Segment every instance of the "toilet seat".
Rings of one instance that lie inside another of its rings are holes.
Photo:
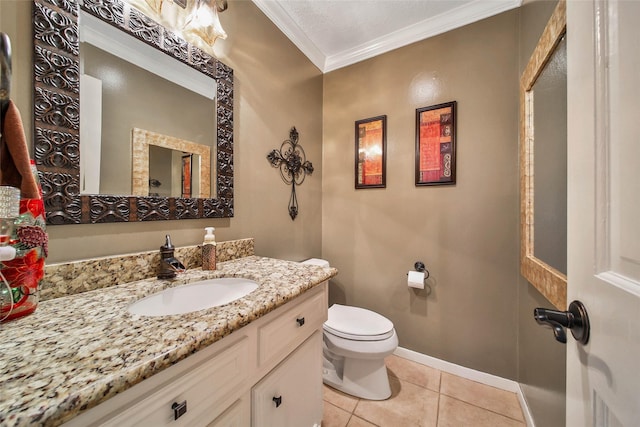
[[[393,323],[382,315],[363,308],[333,304],[328,311],[328,319],[323,326],[324,331],[331,334],[345,339],[357,341],[379,341],[387,339],[394,335]]]

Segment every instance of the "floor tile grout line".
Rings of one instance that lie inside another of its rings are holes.
[[[443,380],[444,374],[449,374],[435,368],[437,381],[427,381],[427,384],[414,382],[410,379],[407,379],[395,374],[388,366],[389,377],[393,377],[399,381],[407,383],[432,393],[437,393],[438,397],[435,416],[436,426],[440,423],[440,410],[442,406],[442,397],[445,396],[456,401],[487,412],[500,416],[526,427],[526,421],[522,417],[522,413],[520,419],[479,405],[448,394],[443,388]],[[347,426],[356,417],[378,427],[377,424],[355,414],[356,411],[363,399],[357,398],[355,404],[350,412],[347,422]],[[461,377],[464,381],[469,381],[483,385],[487,385],[480,382]],[[329,402],[327,402],[343,410],[345,409]],[[436,391],[428,385],[435,385]],[[518,408],[522,411],[521,405],[518,403]],[[458,376],[454,374],[449,375]],[[487,386],[493,388],[497,387]],[[346,409],[345,411],[349,413]]]
[[[507,415],[496,411],[485,407],[479,406],[470,402],[463,400],[447,394],[445,393],[440,393],[440,396],[444,395],[444,396],[469,405],[479,409],[487,411],[504,417],[514,421],[526,424],[525,420],[520,420]]]
[[[438,427],[439,422],[440,408],[441,393],[438,393],[438,401],[436,407],[436,414],[435,427]]]
[[[349,416],[346,423],[343,427],[347,427],[349,423],[353,417],[358,417],[355,413],[355,406],[354,409],[350,411],[331,402],[323,399],[323,401],[327,404],[332,406],[335,408],[348,414]],[[379,427],[373,423],[370,424],[374,424],[377,427]],[[369,422],[371,421],[365,420]],[[360,401],[360,399],[357,400]]]
[[[434,390],[419,383],[415,382],[413,382],[409,379],[399,377],[395,375],[390,374],[390,376],[399,380],[399,381],[403,381],[416,386],[425,390],[427,390],[435,393],[439,393],[440,391],[440,385],[438,384],[437,390]]]
[[[441,401],[441,397],[445,396],[452,399],[474,407],[509,419],[516,422],[521,423],[524,427],[527,423],[523,420],[517,419],[499,412],[480,406],[474,404],[466,401],[444,393],[438,393],[438,402],[436,406],[436,422],[435,426],[438,427],[440,411]],[[325,403],[333,406],[348,413],[349,415],[346,426],[347,426],[353,417],[358,417],[377,427],[379,426],[366,418],[362,418],[356,415],[355,412],[358,406],[362,399],[358,399],[353,409],[349,412],[342,408],[328,401],[324,400]],[[434,391],[424,387],[420,387],[426,390],[433,392]]]

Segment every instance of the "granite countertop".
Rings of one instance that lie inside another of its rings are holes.
[[[262,257],[251,256],[221,263],[215,271],[190,270],[171,280],[148,279],[40,302],[34,314],[0,325],[0,426],[58,425],[172,365],[282,305],[311,288],[336,275],[338,270]],[[225,305],[182,315],[151,317],[131,315],[126,308],[131,302],[169,287],[213,277],[244,277],[260,283],[259,288],[241,299]]]

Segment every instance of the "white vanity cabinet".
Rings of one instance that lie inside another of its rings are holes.
[[[319,426],[322,418],[322,325],[327,319],[327,283],[324,282],[284,305],[252,322],[202,350],[67,422],[66,427],[88,426],[185,427],[206,426],[210,427],[285,426],[306,427]]]

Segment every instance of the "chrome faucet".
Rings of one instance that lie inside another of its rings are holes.
[[[176,272],[182,272],[186,270],[185,266],[177,259],[175,258],[174,253],[175,248],[171,242],[170,235],[166,235],[166,244],[160,247],[160,254],[161,258],[160,263],[160,270],[157,277],[160,279],[170,279],[176,277]]]

